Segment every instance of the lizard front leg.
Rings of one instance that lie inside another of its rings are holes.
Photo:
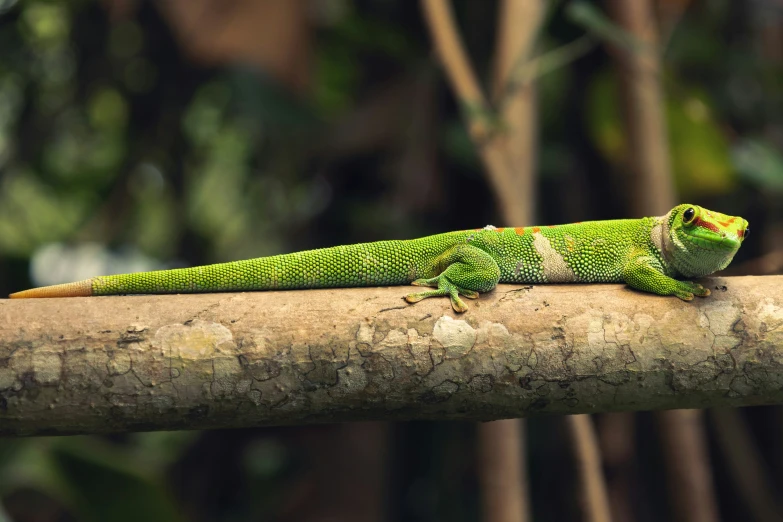
[[[496,287],[500,277],[500,270],[495,260],[486,252],[476,247],[465,244],[460,244],[449,249],[436,259],[435,265],[446,268],[438,275],[429,279],[418,279],[411,283],[417,286],[430,286],[438,289],[434,290],[410,294],[404,297],[408,303],[415,303],[425,298],[437,296],[449,296],[454,310],[459,313],[467,311],[467,307],[460,298],[460,294],[471,299],[477,298],[480,292],[487,292]]]
[[[667,276],[657,267],[658,263],[651,256],[639,255],[631,258],[624,268],[623,275],[625,282],[632,288],[661,295],[674,295],[682,300],[689,301],[693,299],[694,295],[704,297],[710,295],[710,290],[697,283],[686,281],[680,281]]]

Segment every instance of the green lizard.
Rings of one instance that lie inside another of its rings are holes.
[[[189,293],[395,285],[411,284],[435,289],[405,295],[405,300],[411,304],[432,296],[449,296],[454,311],[465,312],[467,308],[459,295],[473,299],[503,283],[623,282],[638,290],[692,300],[694,296],[707,296],[711,292],[700,284],[674,279],[703,277],[728,266],[749,231],[747,220],[710,211],[695,205],[682,204],[660,217],[586,222],[546,227],[486,228],[440,234],[414,240],[393,240],[334,247],[198,267],[96,277],[78,282],[37,288],[12,294],[11,298],[93,296],[127,294]]]

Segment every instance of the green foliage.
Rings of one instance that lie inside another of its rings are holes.
[[[780,151],[762,139],[748,138],[739,142],[732,151],[732,157],[737,170],[747,181],[757,186],[764,191],[770,191],[778,194],[783,193],[783,156]]]
[[[62,194],[43,182],[30,170],[15,171],[7,171],[0,181],[0,254],[29,255],[40,245],[72,235],[83,221],[89,210],[97,201],[86,192]]]
[[[668,97],[666,114],[673,171],[679,192],[685,200],[706,196],[727,194],[736,189],[736,177],[729,154],[730,146],[727,137],[714,118],[711,102],[701,92],[691,89],[679,100],[673,96]]]
[[[0,493],[8,494],[21,487],[37,489],[60,501],[79,520],[100,522],[105,520],[130,521],[146,520],[175,522],[181,520],[180,511],[162,483],[163,473],[176,452],[168,456],[145,452],[134,455],[125,448],[102,441],[95,437],[74,437],[76,438],[38,439],[19,441],[2,441],[0,457]],[[173,448],[184,448],[189,434],[177,435],[178,443]]]
[[[682,198],[686,199],[703,196],[727,194],[736,187],[736,178],[729,154],[729,143],[723,131],[714,119],[712,105],[705,94],[681,85],[676,94],[667,96],[666,107],[666,117],[672,168],[678,190]],[[587,120],[594,143],[609,161],[619,166],[624,166],[631,152],[621,116],[617,83],[612,75],[603,73],[594,76],[589,87]]]

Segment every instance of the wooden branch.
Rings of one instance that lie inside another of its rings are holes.
[[[783,276],[708,279],[713,296],[691,302],[635,292],[620,285],[542,285],[531,287],[503,285],[473,302],[467,314],[455,316],[445,299],[428,299],[411,307],[401,300],[405,287],[169,296],[140,296],[0,301],[0,435],[31,435],[235,427],[383,419],[454,419],[487,420],[534,415],[783,403]]]

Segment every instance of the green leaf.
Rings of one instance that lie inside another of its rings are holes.
[[[783,157],[778,150],[763,140],[750,138],[741,141],[732,149],[732,159],[737,170],[743,178],[765,190],[777,192],[783,192]]]
[[[679,99],[669,99],[667,105],[667,118],[672,168],[676,184],[682,198],[689,199],[695,196],[729,194],[735,187],[736,177],[730,157],[730,147],[726,137],[713,117],[712,105],[706,96],[695,90],[682,89],[685,94]]]
[[[132,458],[125,448],[106,443],[94,437],[83,437],[60,441],[52,447],[52,457],[68,487],[74,508],[80,520],[93,521],[136,522],[142,520],[146,522],[177,522],[182,520],[178,507],[158,476],[160,470],[148,469],[148,462]]]
[[[681,197],[686,199],[696,196],[729,194],[737,182],[729,152],[728,141],[713,116],[712,105],[706,96],[697,90],[679,86],[677,97],[669,96],[666,103],[667,128],[673,176]],[[630,153],[625,128],[620,116],[620,96],[612,74],[596,74],[589,88],[588,97],[587,121],[589,132],[595,144],[609,162],[625,170]]]

